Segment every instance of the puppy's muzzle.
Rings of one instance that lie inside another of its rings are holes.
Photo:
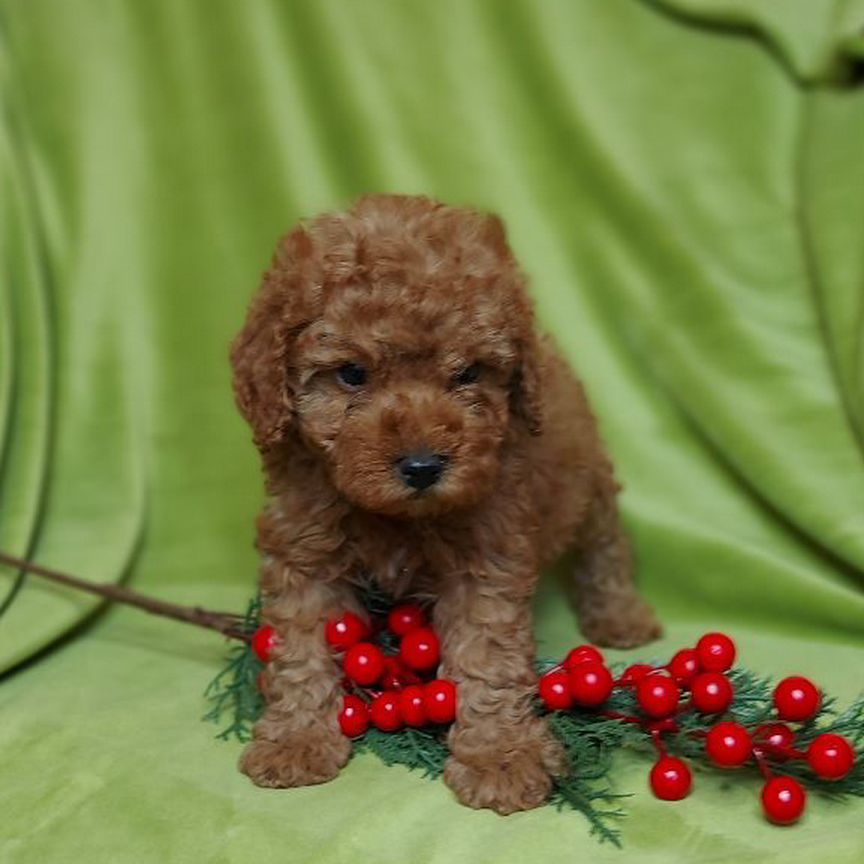
[[[444,471],[447,460],[446,456],[428,451],[419,451],[404,456],[396,462],[396,472],[404,484],[418,491],[426,489],[437,483]]]

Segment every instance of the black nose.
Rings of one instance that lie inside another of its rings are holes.
[[[436,483],[442,474],[446,460],[442,455],[426,452],[417,452],[405,456],[398,460],[396,464],[397,473],[406,485],[418,490],[426,489]]]

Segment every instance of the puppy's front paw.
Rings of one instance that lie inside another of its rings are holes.
[[[597,602],[583,605],[580,616],[580,624],[583,634],[592,642],[601,646],[623,649],[636,647],[659,638],[662,634],[663,629],[652,608],[638,596],[627,596],[618,598],[606,598]]]
[[[445,765],[444,780],[462,803],[473,808],[489,808],[502,815],[534,808],[543,804],[548,799],[552,785],[552,775],[560,775],[565,769],[567,760],[562,745],[543,724],[538,724],[534,730],[529,730],[526,742],[517,749],[504,752],[492,749],[479,754],[452,755]]]
[[[312,728],[296,732],[277,741],[262,739],[255,740],[247,746],[241,757],[239,767],[256,785],[264,787],[283,788],[318,784],[333,779],[347,762],[351,752],[351,742],[343,735]]]

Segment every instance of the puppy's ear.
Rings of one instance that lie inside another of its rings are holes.
[[[269,270],[264,274],[261,285],[248,310],[245,325],[232,343],[230,357],[233,370],[233,385],[238,408],[251,427],[255,443],[261,451],[270,448],[285,439],[292,422],[294,393],[288,366],[290,348],[297,333],[311,320],[312,292],[315,280],[311,271],[314,258],[313,240],[301,225],[281,241]]]
[[[500,218],[493,213],[481,213],[477,226],[477,238],[482,246],[489,250],[498,263],[511,263],[513,259],[513,254],[507,241],[507,230]]]
[[[501,219],[496,214],[482,214],[479,235],[481,240],[494,254],[498,260],[507,261],[512,260],[512,253],[508,244],[505,227]]]
[[[540,360],[541,352],[537,335],[533,332],[522,341],[520,349],[520,360],[511,380],[510,398],[511,408],[515,415],[524,420],[531,435],[542,435],[543,414]]]

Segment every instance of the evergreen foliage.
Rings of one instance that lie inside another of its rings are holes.
[[[656,752],[652,738],[639,723],[626,722],[611,715],[640,716],[633,688],[617,688],[602,709],[561,711],[548,714],[549,724],[564,745],[572,771],[556,780],[550,804],[558,808],[580,811],[589,822],[591,834],[620,847],[621,843],[618,821],[626,815],[620,804],[629,795],[615,790],[611,775],[615,754],[625,747],[653,758]],[[217,737],[249,740],[252,725],[265,707],[256,683],[263,666],[246,641],[231,648],[227,665],[204,691],[212,706],[203,719],[218,723],[229,721]],[[432,779],[442,776],[447,755],[446,728],[431,726],[386,733],[373,728],[355,741],[354,753],[372,753],[387,765],[402,765]],[[775,720],[772,698],[773,681],[738,667],[728,673],[735,690],[735,701],[725,716],[750,729]],[[796,728],[796,747],[803,751],[818,734],[832,732],[846,736],[859,754],[864,750],[864,695],[842,712],[835,711],[834,700],[826,697],[816,718]],[[704,750],[704,736],[720,718],[685,709],[675,716],[678,730],[663,732],[663,743],[671,754],[710,766]],[[850,774],[836,782],[817,778],[804,760],[768,763],[779,773],[798,778],[810,788],[834,799],[864,795],[864,758],[858,758]],[[385,616],[389,607],[385,598],[371,588],[363,598],[373,616]],[[244,633],[254,633],[260,616],[260,598],[252,600],[243,622]],[[735,776],[748,775],[750,781],[758,780],[758,767],[752,763]],[[557,665],[554,660],[540,659],[536,665],[541,674]],[[623,663],[610,667],[617,678],[623,670]],[[546,713],[538,698],[536,711]]]

